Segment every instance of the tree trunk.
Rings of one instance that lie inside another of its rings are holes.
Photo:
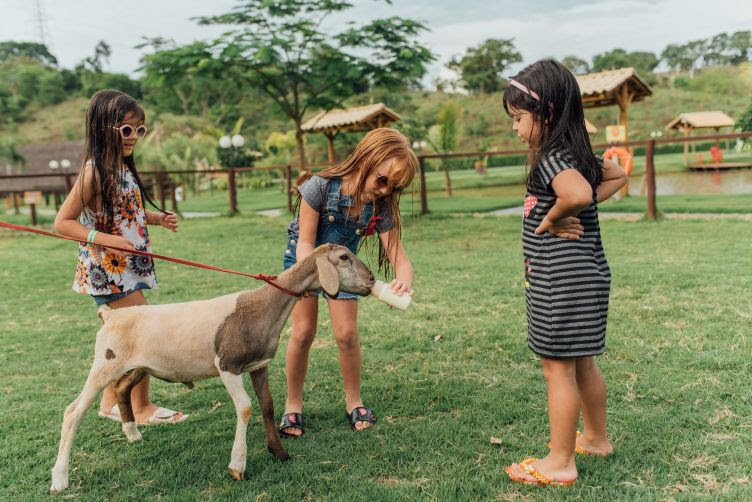
[[[448,164],[445,163],[444,165],[445,181],[445,185],[447,196],[450,197],[452,196],[452,188],[451,181]]]
[[[301,171],[302,170],[306,170],[307,163],[306,162],[304,146],[303,135],[304,134],[301,129],[301,125],[299,121],[296,121],[295,126],[296,124],[296,141],[298,153],[298,158]]]

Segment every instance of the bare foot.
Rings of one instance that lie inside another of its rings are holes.
[[[578,476],[575,464],[573,460],[565,466],[557,465],[553,464],[548,457],[531,462],[530,466],[547,478],[554,482],[570,484],[576,480]],[[539,484],[539,480],[526,471],[520,464],[515,463],[507,468],[507,472],[512,476],[526,483],[535,484]]]
[[[615,450],[607,438],[589,438],[586,433],[584,433],[577,437],[576,445],[578,447],[589,455],[604,457],[611,455]]]

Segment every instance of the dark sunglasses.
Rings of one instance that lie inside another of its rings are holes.
[[[377,174],[375,180],[377,185],[381,188],[385,187],[390,186],[391,192],[394,193],[398,193],[402,191],[402,187],[394,185],[390,185],[388,177],[384,175]]]
[[[122,139],[129,139],[133,137],[134,133],[139,138],[143,138],[147,132],[147,128],[143,125],[136,127],[126,124],[118,127],[112,126],[112,128],[119,130],[121,135]]]

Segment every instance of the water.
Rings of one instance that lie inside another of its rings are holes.
[[[695,194],[752,194],[752,168],[718,172],[683,172],[656,174],[656,195]],[[629,194],[633,196],[646,195],[644,176],[630,176],[629,183]]]

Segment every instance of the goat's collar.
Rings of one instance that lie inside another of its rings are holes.
[[[308,296],[307,292],[302,294],[298,293],[276,283],[277,276],[273,275],[262,274],[258,274],[254,277],[259,280],[263,281],[270,285],[291,296],[300,298]]]

